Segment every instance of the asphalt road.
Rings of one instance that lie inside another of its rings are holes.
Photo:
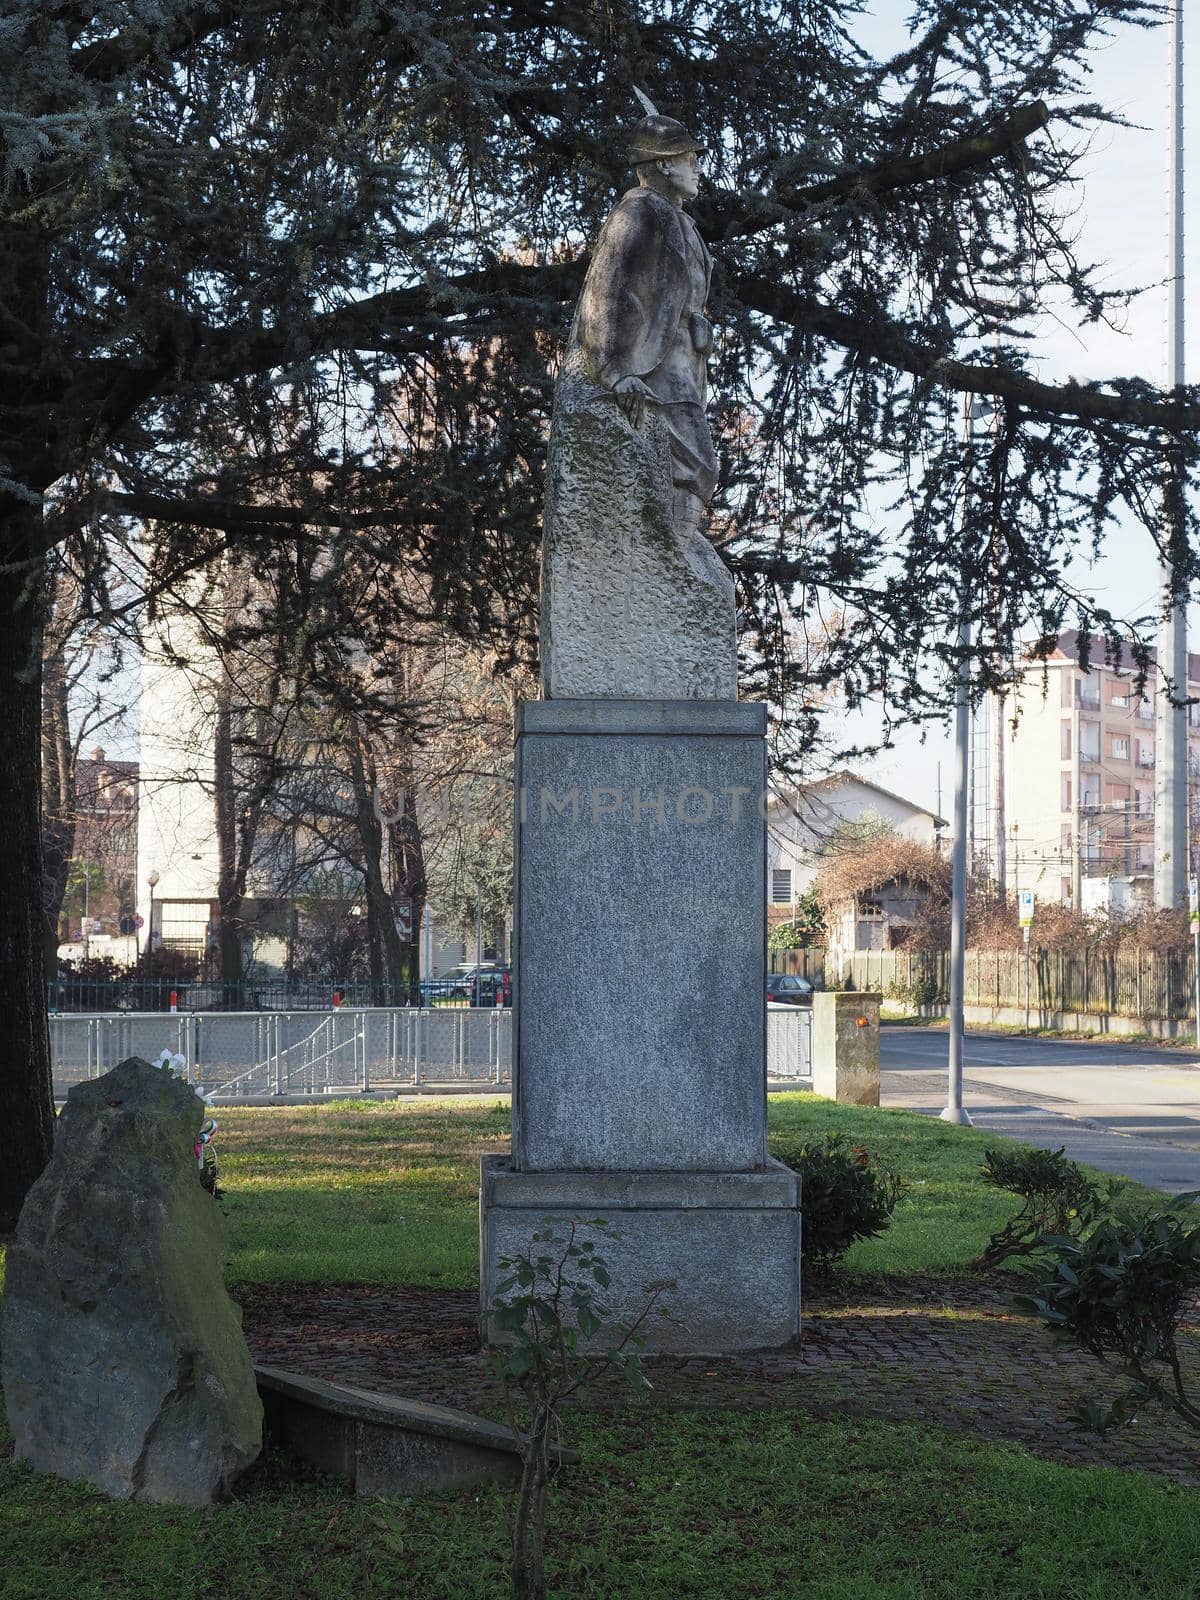
[[[1200,1052],[1099,1042],[968,1034],[964,1062],[964,1102],[975,1125],[1037,1145],[1064,1145],[1072,1158],[1175,1192],[1200,1188]],[[881,1030],[882,1103],[936,1115],[946,1101],[948,1038],[946,1031],[888,1026]]]

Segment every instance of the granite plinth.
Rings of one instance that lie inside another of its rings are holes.
[[[571,1220],[581,1223],[580,1237],[592,1237],[608,1265],[613,1281],[602,1297],[613,1320],[632,1320],[646,1304],[645,1284],[669,1280],[674,1284],[661,1300],[672,1319],[654,1317],[645,1325],[648,1349],[712,1355],[757,1349],[781,1348],[798,1341],[800,1329],[800,1198],[798,1176],[774,1160],[753,1172],[519,1172],[506,1156],[484,1155],[481,1165],[481,1302],[485,1318],[502,1275],[497,1261],[526,1249],[532,1234],[549,1221],[563,1234]],[[590,1219],[601,1219],[607,1227],[587,1232]]]
[[[765,881],[765,707],[721,701],[558,700],[524,705],[518,725],[515,932],[514,1164],[519,1171],[752,1172],[765,1166],[764,927]]]

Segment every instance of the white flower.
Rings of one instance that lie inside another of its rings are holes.
[[[177,1053],[173,1054],[169,1049],[164,1049],[154,1064],[162,1070],[174,1072],[178,1074],[184,1074],[186,1067],[186,1057],[182,1054]]]

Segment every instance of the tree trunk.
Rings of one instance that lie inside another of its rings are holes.
[[[214,739],[214,811],[218,856],[218,948],[223,1005],[229,1009],[241,1009],[244,972],[241,912],[244,896],[244,879],[239,873],[237,825],[237,802],[233,756],[231,691],[227,680],[222,679],[218,689]]]
[[[419,999],[421,931],[428,890],[420,815],[418,811],[414,747],[411,734],[401,739],[393,776],[396,792],[390,796],[388,810],[393,878],[392,891],[395,901],[408,903],[409,937],[399,940],[401,969],[409,1002],[414,1003]]]
[[[376,1004],[396,1003],[406,979],[403,947],[396,928],[392,895],[385,881],[382,868],[383,828],[376,806],[378,779],[373,756],[361,732],[354,730],[349,741],[350,772],[354,794],[356,828],[360,841],[367,913],[372,985]]]
[[[52,652],[44,664],[42,750],[42,815],[44,944],[47,973],[56,972],[61,915],[71,860],[74,854],[76,830],[75,755],[71,739],[66,668],[61,653]]]
[[[0,765],[0,878],[6,898],[0,922],[0,1195],[0,1233],[12,1232],[26,1193],[49,1159],[55,1132],[47,1013],[42,871],[40,762],[42,753],[41,654],[44,573],[37,558],[24,571],[0,573],[0,688],[5,710],[5,759]],[[0,528],[8,561],[17,565],[23,552],[37,552],[41,542],[41,513],[37,508],[6,497],[0,501]]]

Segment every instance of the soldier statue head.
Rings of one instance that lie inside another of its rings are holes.
[[[628,153],[641,185],[651,188],[679,205],[697,195],[699,186],[699,158],[706,148],[691,135],[682,123],[659,113],[645,95],[635,91],[648,113],[631,130],[628,141]]]

